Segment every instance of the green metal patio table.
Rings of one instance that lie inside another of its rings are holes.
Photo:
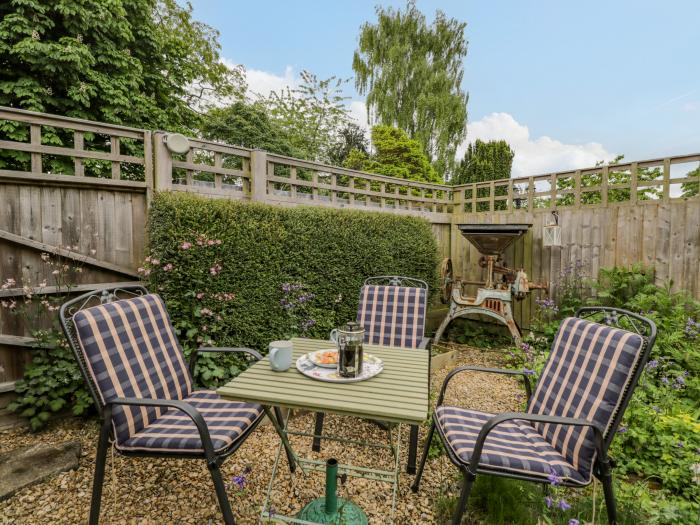
[[[296,359],[308,352],[333,347],[329,341],[295,338],[293,342],[293,363],[291,368],[284,372],[271,371],[267,357],[259,361],[217,391],[222,398],[262,404],[281,439],[266,496],[260,515],[261,521],[269,517],[269,500],[282,450],[286,450],[290,465],[298,466],[301,471],[325,471],[325,462],[300,456],[291,446],[287,437],[292,435],[313,438],[315,434],[291,431],[280,417],[280,408],[297,409],[336,414],[380,421],[390,423],[390,444],[384,444],[355,441],[336,436],[322,435],[324,439],[390,449],[394,455],[394,470],[381,470],[363,466],[339,465],[338,473],[393,484],[392,516],[395,506],[400,470],[400,442],[402,425],[420,425],[427,419],[429,404],[429,354],[426,350],[364,345],[365,352],[380,358],[384,363],[384,370],[375,377],[359,382],[342,384],[319,381],[303,375],[295,367]],[[300,524],[311,523],[291,517],[274,514],[274,518],[284,522]]]

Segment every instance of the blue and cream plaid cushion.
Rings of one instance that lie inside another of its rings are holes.
[[[528,423],[520,420],[512,420],[497,425],[486,438],[479,463],[480,468],[540,476],[546,480],[554,468],[558,476],[567,481],[578,484],[586,484],[584,477]],[[437,406],[435,412],[441,429],[450,448],[465,463],[469,463],[478,434],[481,429],[494,414],[448,406]]]
[[[185,400],[201,410],[217,449],[227,446],[239,436],[245,428],[259,417],[262,410],[258,405],[224,401],[211,391],[193,391],[193,382],[183,354],[162,299],[156,295],[151,294],[104,304],[79,311],[73,317],[80,346],[101,400],[106,403],[118,397]],[[178,410],[152,407],[131,407],[115,406],[111,417],[118,448],[137,450],[199,452],[202,448],[198,433],[189,417]]]
[[[357,321],[365,330],[365,342],[369,344],[377,344],[389,346],[409,348],[417,348],[423,338],[426,311],[427,293],[425,289],[410,287],[366,285],[361,288]]]
[[[217,452],[227,448],[254,422],[264,414],[261,405],[247,403],[231,402],[221,399],[215,391],[197,390],[184,400],[198,410],[202,415],[208,428],[214,449]],[[198,430],[188,415],[176,409],[169,409],[165,414],[118,446],[121,450],[136,451],[163,451],[189,453],[203,453],[202,444]]]
[[[562,323],[555,338],[550,355],[538,383],[528,408],[528,413],[580,418],[598,423],[607,436],[613,421],[643,353],[644,339],[638,334],[577,318],[567,318]],[[595,454],[593,431],[586,427],[535,423],[534,427],[585,479],[590,480]]]

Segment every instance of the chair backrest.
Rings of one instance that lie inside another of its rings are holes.
[[[580,418],[595,422],[604,430],[605,446],[609,445],[648,356],[655,337],[655,326],[649,320],[624,311],[617,310],[649,324],[649,331],[646,335],[576,317],[567,318],[562,323],[555,337],[549,358],[544,368],[528,407],[528,413]],[[595,457],[595,447],[592,429],[585,427],[539,423],[534,425],[537,431],[585,477],[589,480]],[[590,308],[585,311],[612,312],[604,308]]]
[[[78,360],[92,387],[100,407],[114,398],[123,397],[166,399],[181,399],[191,394],[193,382],[164,303],[158,295],[146,294],[77,310],[71,317],[75,332],[67,333],[72,344],[77,343]],[[163,410],[158,408],[116,406],[112,412],[115,438],[121,443],[159,417]]]
[[[365,330],[365,342],[369,344],[378,344],[397,347],[414,348],[418,347],[424,335],[425,320],[428,294],[428,287],[426,283],[416,279],[393,276],[368,278],[360,292],[357,321]]]

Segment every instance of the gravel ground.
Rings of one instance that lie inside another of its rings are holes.
[[[210,477],[203,461],[129,458],[109,454],[103,494],[101,523],[139,525],[162,524],[207,524],[222,523]],[[79,524],[87,522],[98,427],[96,420],[69,419],[52,423],[49,428],[37,435],[18,428],[0,432],[0,452],[40,442],[49,443],[77,440],[81,442],[82,454],[79,470],[62,473],[46,481],[23,490],[0,504],[0,524]],[[247,481],[244,489],[230,488],[229,495],[238,523],[243,525],[256,523],[270,476],[279,440],[271,425],[262,425],[222,467],[226,479],[245,474]],[[395,524],[437,523],[434,514],[435,497],[450,491],[456,470],[444,455],[427,463],[419,494],[414,494],[408,489],[414,477],[402,474],[395,518]],[[517,409],[521,401],[520,389],[512,378],[490,374],[467,373],[456,376],[448,391],[447,402],[493,412]],[[286,460],[282,458],[273,493],[273,506],[280,513],[291,513],[299,510],[303,502],[323,494],[324,474],[318,473],[289,475]],[[364,509],[372,524],[387,523],[391,502],[389,485],[361,479],[349,479],[340,490],[340,496],[350,498]],[[378,468],[391,466],[391,455],[381,451],[324,441],[319,459],[335,457],[344,462]],[[386,433],[373,423],[335,416],[326,417],[325,431],[361,439],[386,440]],[[502,354],[497,351],[485,351],[459,345],[460,355],[457,363],[499,367]],[[294,428],[311,432],[313,428],[312,413],[294,417],[291,424]],[[296,449],[310,451],[310,439],[293,437],[292,444]],[[448,370],[434,372],[431,385],[438,390]],[[402,443],[402,466],[406,464],[408,433],[405,428]],[[421,428],[421,447],[428,427]]]

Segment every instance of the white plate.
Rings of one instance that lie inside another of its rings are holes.
[[[306,354],[307,358],[315,365],[319,367],[336,369],[337,365],[337,361],[338,349],[331,348],[319,350]],[[321,354],[325,353],[327,352],[331,352],[335,353],[336,357],[336,362],[330,364],[322,363],[320,360]]]

